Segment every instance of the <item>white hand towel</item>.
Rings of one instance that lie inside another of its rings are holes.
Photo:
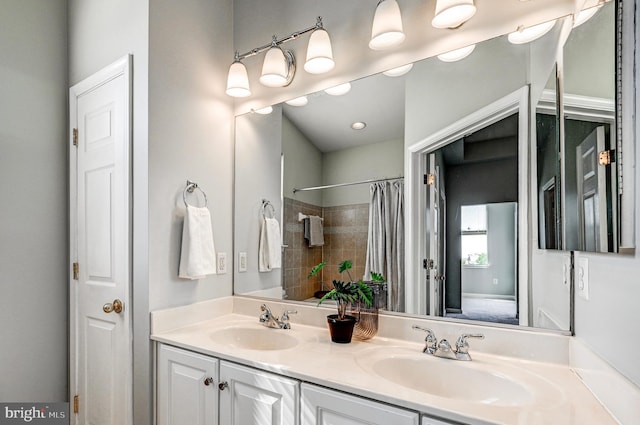
[[[305,237],[308,241],[309,247],[322,246],[324,245],[323,228],[323,221],[321,217],[317,216],[309,216],[306,220],[305,218],[304,227]]]
[[[206,207],[201,208],[187,205],[183,228],[181,255],[179,269],[179,277],[186,279],[199,279],[211,274],[216,274],[215,250],[212,231],[211,218],[209,211]]]
[[[279,224],[277,220],[273,218],[264,218],[262,223],[259,244],[259,272],[267,272],[273,269],[281,267],[281,236]]]

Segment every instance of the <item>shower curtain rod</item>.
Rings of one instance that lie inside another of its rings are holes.
[[[306,191],[319,190],[338,187],[348,186],[362,184],[379,182],[386,181],[402,179],[405,177],[400,176],[396,177],[377,179],[371,179],[360,181],[355,182],[334,184],[321,186],[311,187],[298,189],[294,188],[293,193],[300,191]]]

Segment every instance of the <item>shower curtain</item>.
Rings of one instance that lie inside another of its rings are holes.
[[[404,311],[405,302],[404,285],[404,185],[402,180],[371,183],[370,190],[369,223],[368,228],[368,241],[364,280],[370,280],[372,271],[380,273],[387,279],[387,308],[391,311]]]

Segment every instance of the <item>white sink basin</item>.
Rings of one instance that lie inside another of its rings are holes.
[[[298,344],[298,339],[293,336],[289,335],[287,330],[282,330],[267,328],[230,327],[218,330],[210,334],[210,338],[217,343],[228,345],[232,347],[253,350],[282,350],[294,347]]]
[[[388,381],[406,388],[435,396],[454,400],[493,406],[521,406],[536,402],[536,394],[540,388],[550,391],[557,390],[547,382],[512,366],[506,367],[481,361],[465,362],[438,358],[419,352],[415,353],[401,349],[382,352],[372,351],[370,355],[361,356],[357,361],[359,365],[369,372]]]

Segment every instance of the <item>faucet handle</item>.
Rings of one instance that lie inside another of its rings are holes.
[[[435,334],[431,329],[416,325],[413,325],[411,329],[420,330],[428,333],[425,339],[426,345],[423,352],[430,354],[434,354],[437,349],[437,338]]]
[[[467,341],[468,338],[473,338],[484,339],[484,334],[462,334],[458,339],[456,343],[456,354],[468,355],[469,345]]]
[[[294,310],[284,310],[281,317],[280,321],[280,325],[281,329],[291,329],[289,314],[295,314],[298,312]]]
[[[291,314],[295,314],[299,313],[295,310],[284,310],[281,317],[281,321],[288,321],[290,320],[289,315]]]

